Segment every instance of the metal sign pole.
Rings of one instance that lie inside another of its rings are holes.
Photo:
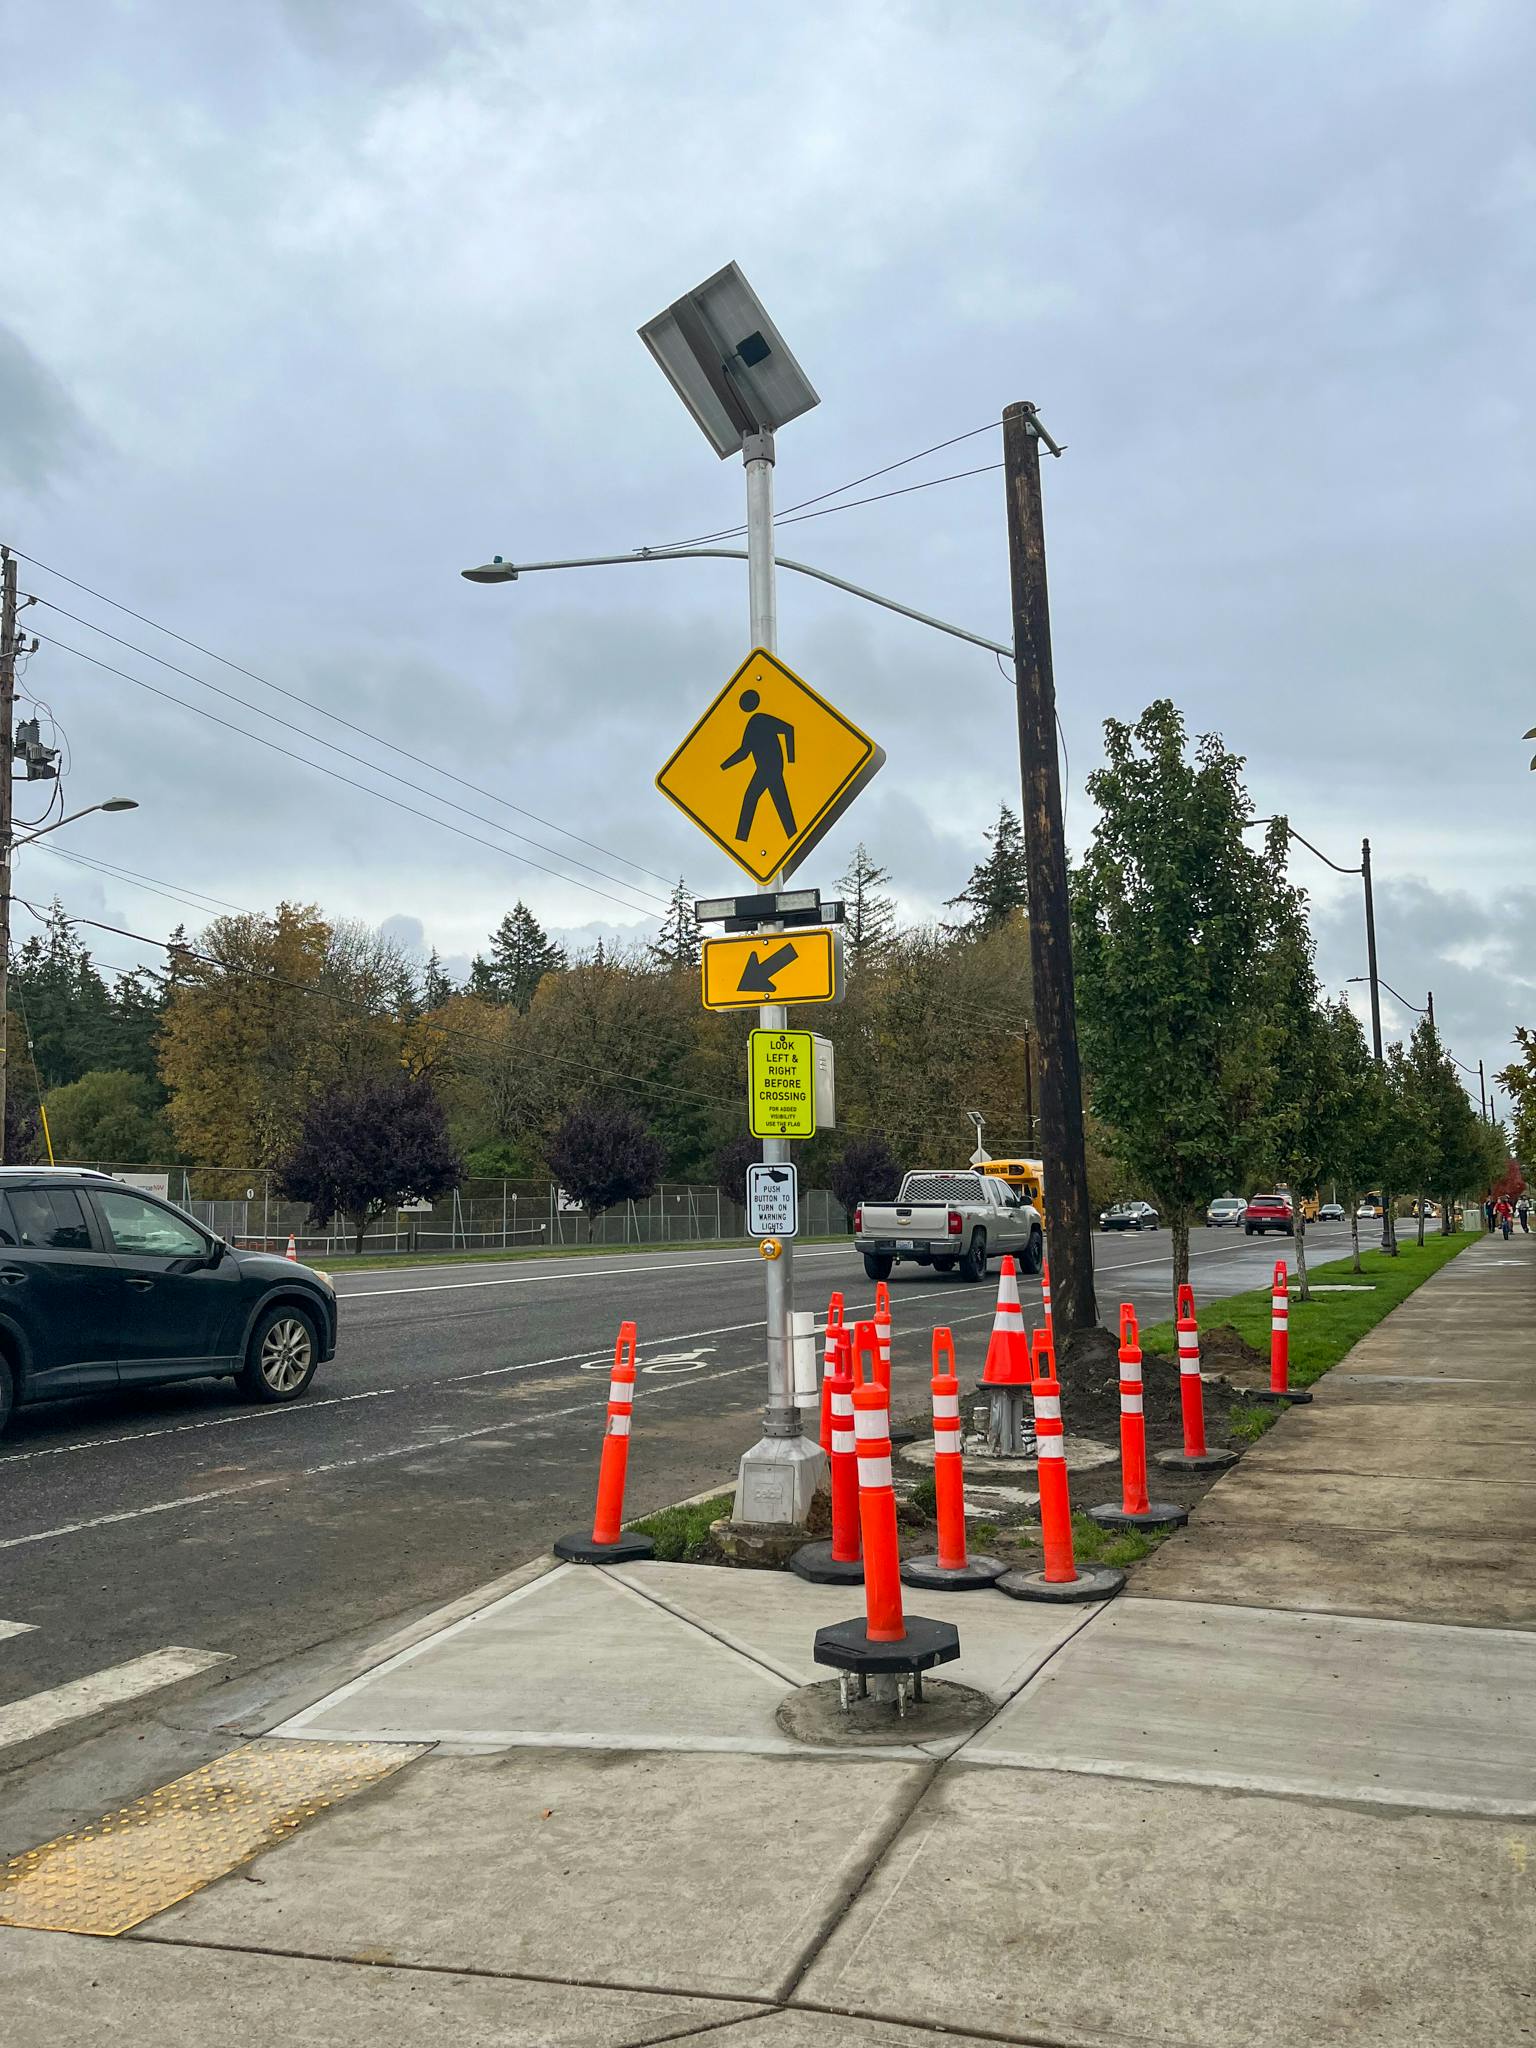
[[[794,1396],[791,1311],[793,1304],[793,1249],[786,1241],[779,1256],[765,1262],[768,1389],[761,1441],[742,1457],[732,1517],[737,1522],[794,1526],[804,1522],[826,1464],[819,1446],[805,1440]],[[743,439],[747,502],[750,632],[753,646],[775,653],[777,638],[775,570],[773,551],[773,435],[763,431]],[[759,1007],[761,1028],[780,1032],[787,1027],[787,1006],[769,1003]],[[788,1139],[764,1139],[763,1162],[787,1165],[792,1155]],[[783,888],[782,873],[773,886]]]

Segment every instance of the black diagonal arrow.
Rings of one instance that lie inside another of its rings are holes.
[[[775,977],[799,956],[794,944],[788,943],[763,958],[754,947],[738,983],[738,992],[768,996],[775,994]]]

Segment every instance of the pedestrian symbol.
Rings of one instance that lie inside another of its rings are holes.
[[[770,653],[758,648],[714,700],[656,777],[658,788],[758,882],[766,884],[797,866],[884,762],[884,751]]]

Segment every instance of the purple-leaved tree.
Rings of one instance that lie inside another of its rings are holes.
[[[583,1207],[591,1238],[597,1217],[621,1201],[645,1199],[659,1184],[665,1156],[663,1145],[642,1120],[622,1105],[598,1100],[581,1103],[566,1116],[546,1150],[548,1164],[564,1193]]]
[[[433,1200],[452,1189],[461,1178],[462,1162],[451,1141],[444,1114],[428,1082],[401,1071],[334,1090],[315,1099],[306,1111],[296,1145],[278,1167],[274,1184],[281,1198],[308,1203],[310,1224],[323,1230],[337,1214],[345,1218],[353,1233],[355,1251],[361,1252],[368,1225],[390,1209],[412,1200]]]

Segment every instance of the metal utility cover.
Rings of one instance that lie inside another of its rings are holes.
[[[798,929],[740,937],[704,939],[701,962],[703,1006],[720,1011],[747,1008],[766,1003],[785,1004],[836,1003],[844,996],[841,935],[831,929]]]
[[[811,1032],[756,1030],[749,1034],[749,1094],[752,1135],[761,1138],[805,1139],[816,1135],[815,1078],[815,1038]]]
[[[747,1230],[750,1237],[791,1239],[798,1235],[798,1169],[790,1164],[758,1163],[747,1166]]]
[[[760,648],[747,657],[655,777],[658,789],[757,881],[766,885],[778,874],[787,875],[822,838],[884,762],[884,750],[774,656]]]

